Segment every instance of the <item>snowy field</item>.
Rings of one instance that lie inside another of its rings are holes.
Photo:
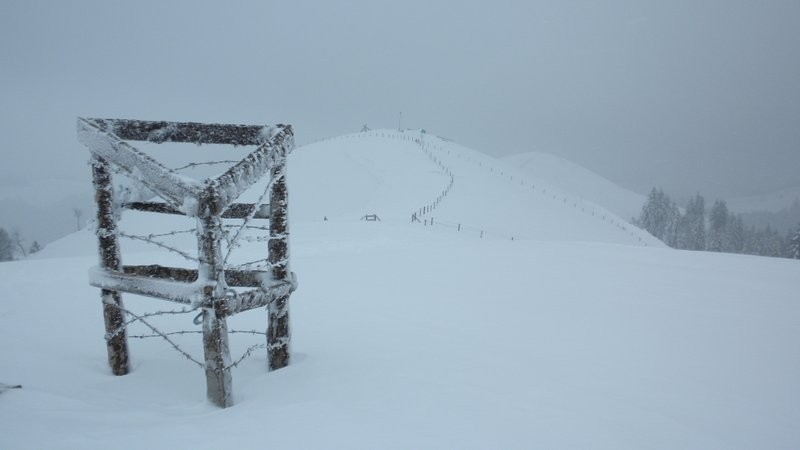
[[[799,261],[672,250],[579,194],[566,192],[537,178],[523,178],[504,162],[427,135],[424,148],[408,139],[420,134],[380,131],[339,138],[296,149],[289,159],[292,261],[300,286],[291,299],[293,361],[287,368],[267,374],[265,353],[258,353],[233,370],[235,405],[222,411],[206,402],[204,372],[159,339],[130,339],[134,370],[124,377],[113,377],[107,367],[99,292],[87,284],[87,271],[97,263],[94,237],[88,229],[49,245],[36,259],[0,264],[0,281],[6,288],[0,306],[0,382],[24,386],[0,394],[0,449],[194,448],[503,449],[800,449],[800,359],[800,301],[797,297]],[[175,257],[149,249],[142,243],[123,243],[123,262],[174,264]],[[177,227],[169,218],[126,211],[121,228],[139,231]],[[230,328],[264,330],[266,313],[259,309],[229,319]],[[125,306],[140,312],[174,307],[160,301],[124,294]],[[163,330],[198,330],[190,314],[159,318]],[[175,336],[182,348],[202,360],[201,337],[192,334]],[[236,333],[230,337],[234,359],[260,338]],[[434,226],[411,223],[411,214],[434,202],[447,189],[447,193],[431,212],[417,216]],[[263,244],[251,244],[238,258],[264,257]],[[381,222],[360,221],[360,216],[375,213]],[[173,242],[191,249],[192,241],[181,236]]]

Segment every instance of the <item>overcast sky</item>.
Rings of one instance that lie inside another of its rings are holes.
[[[46,178],[89,179],[86,150],[75,140],[75,117],[113,117],[241,123],[293,123],[299,144],[369,127],[396,127],[402,110],[404,127],[420,127],[495,156],[539,150],[563,156],[640,193],[659,185],[678,196],[699,191],[710,197],[742,195],[800,185],[800,0],[743,1],[730,0],[487,2],[453,1],[248,2],[164,1],[1,1],[0,8],[0,184],[24,184]]]

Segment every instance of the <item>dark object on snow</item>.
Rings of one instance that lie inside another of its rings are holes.
[[[361,220],[370,221],[381,221],[381,219],[375,214],[369,214],[362,217]]]

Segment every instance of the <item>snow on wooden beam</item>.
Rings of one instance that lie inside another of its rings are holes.
[[[77,126],[78,130],[78,140],[87,147],[93,154],[114,164],[126,172],[133,178],[141,182],[160,196],[188,214],[193,215],[189,207],[184,205],[187,198],[196,198],[200,195],[201,185],[192,179],[176,174],[149,156],[121,140],[118,136],[106,132],[89,119],[78,119]]]
[[[203,144],[227,144],[237,146],[260,145],[270,138],[270,127],[251,125],[209,124],[189,122],[150,121],[138,120],[115,119],[91,119],[104,131],[112,133],[124,140],[143,141],[158,143],[169,142]]]
[[[184,304],[195,304],[200,298],[200,287],[196,284],[157,278],[145,278],[135,275],[104,269],[100,267],[93,267],[89,273],[89,284],[99,288],[163,299]]]
[[[249,217],[253,214],[252,218],[261,219],[269,219],[270,205],[266,204],[257,205],[250,203],[233,203],[221,215],[222,218],[231,219],[243,219]],[[138,211],[168,214],[185,215],[185,213],[164,203],[158,202],[129,202],[122,205],[125,208]]]
[[[296,286],[289,282],[280,282],[267,289],[257,289],[238,294],[238,295],[228,299],[225,311],[226,315],[232,315],[253,309],[269,305],[279,299],[288,297]]]
[[[270,139],[264,143],[238,163],[230,168],[213,182],[222,202],[226,205],[231,203],[275,166],[283,166],[287,155],[294,149],[293,131],[291,125],[278,125],[272,130]]]
[[[163,266],[162,265],[126,265],[122,267],[123,273],[140,277],[161,279],[185,283],[194,283],[198,278],[198,271],[194,269],[179,268]],[[231,287],[269,287],[264,280],[269,280],[271,276],[270,272],[262,271],[253,271],[233,270],[229,269],[224,271],[225,279],[226,284]]]

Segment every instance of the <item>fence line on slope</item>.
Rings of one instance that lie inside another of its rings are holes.
[[[475,164],[492,174],[514,184],[519,180],[518,186],[522,188],[530,187],[532,193],[538,193],[550,201],[560,202],[565,209],[571,205],[573,209],[594,218],[608,226],[614,227],[643,245],[648,246],[647,233],[613,213],[593,203],[587,204],[582,197],[575,198],[555,187],[538,187],[524,175],[515,174],[489,164],[484,164],[458,152],[427,141],[428,134],[423,132],[384,130],[370,130],[322,140],[331,140],[373,137],[405,140],[415,143],[425,155],[450,177],[450,184],[434,198],[411,213],[412,222],[417,222],[424,226],[439,226],[457,230],[476,231],[480,238],[491,235],[513,240],[519,237],[505,233],[491,231],[484,227],[462,223],[452,223],[433,219],[431,215],[451,191],[455,183],[454,173],[448,164],[445,164],[444,158],[456,159]],[[447,140],[434,136],[433,137],[448,144]],[[419,132],[419,137],[411,135]]]
[[[637,227],[623,220],[614,214],[594,204],[590,205],[585,204],[582,197],[570,199],[568,195],[564,193],[559,193],[551,188],[551,192],[549,195],[546,187],[539,189],[541,195],[549,197],[554,201],[560,200],[565,207],[572,203],[573,209],[577,210],[580,204],[580,212],[591,215],[599,220],[620,230],[631,237],[637,238],[638,243],[648,246],[647,240],[642,238],[646,233]],[[514,182],[514,174],[510,173],[506,175],[505,170],[495,169],[493,166],[487,165],[490,173],[494,173],[503,178],[507,178],[509,182]],[[445,150],[452,160],[452,150],[446,150],[440,145],[431,144],[425,147],[427,151],[435,150],[444,156]],[[536,192],[536,187],[534,183],[518,175],[517,178],[520,182],[520,186],[525,187],[526,185],[531,187],[531,192]],[[461,152],[455,152],[456,159],[462,159],[468,162],[472,163],[472,158],[466,155],[462,158]],[[444,163],[431,152],[431,157],[436,159],[438,163],[443,164]],[[475,161],[479,167],[483,167],[483,163]],[[481,227],[470,227],[474,229],[478,229]],[[448,171],[453,172],[448,166]],[[513,240],[515,237],[509,237]]]

